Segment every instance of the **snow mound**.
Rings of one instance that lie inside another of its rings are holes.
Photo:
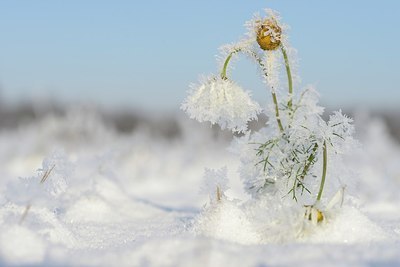
[[[200,234],[205,236],[237,243],[242,244],[256,244],[260,242],[260,237],[249,220],[248,220],[246,215],[237,205],[234,201],[230,201],[225,198],[223,198],[206,209],[199,218],[195,227],[195,231]]]
[[[351,206],[344,206],[336,212],[331,214],[327,223],[316,229],[310,235],[302,240],[314,243],[329,243],[348,244],[361,243],[382,242],[390,240],[390,236],[384,230],[371,220],[359,210]]]
[[[46,253],[46,247],[45,243],[39,235],[33,231],[27,228],[18,225],[14,225],[7,228],[2,227],[0,235],[0,253],[3,259],[7,262],[11,264],[20,265],[26,265],[37,264],[43,261]]]

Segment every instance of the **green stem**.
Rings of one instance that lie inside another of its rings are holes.
[[[274,88],[271,88],[271,93],[275,109],[275,115],[280,132],[282,133],[284,129],[282,123],[281,118],[280,120],[279,107],[277,97]],[[259,58],[255,52],[251,53],[251,54],[255,59],[261,68],[265,76],[268,77],[268,74],[267,69],[263,62],[261,58]]]
[[[300,177],[301,180],[305,180],[304,179],[308,172],[315,158],[318,147],[318,145],[316,142],[315,144],[310,155],[307,160],[307,162]]]
[[[317,202],[320,201],[322,194],[325,182],[327,167],[327,148],[326,141],[324,141],[323,148],[323,169],[321,182],[318,195],[317,198]]]
[[[236,53],[240,51],[241,50],[235,50],[229,54],[224,63],[223,68],[221,72],[221,79],[226,80],[227,78],[227,67],[234,53]]]
[[[289,96],[288,107],[291,112],[292,110],[292,100],[293,88],[293,84],[291,72],[290,65],[287,53],[284,47],[281,44],[281,50],[284,58],[286,70],[288,80]]]
[[[272,91],[272,98],[274,103],[275,109],[275,114],[278,125],[279,128],[281,133],[282,133],[284,129],[283,130],[283,126],[280,118],[278,104],[276,95],[274,91]]]
[[[271,93],[273,101],[275,108],[275,114],[277,122],[280,132],[283,132],[284,129],[280,118],[279,112],[279,108],[276,94],[275,93],[274,88],[272,88]],[[225,60],[223,67],[220,74],[221,78],[225,80],[228,79],[227,76],[227,67],[233,55],[237,53],[242,51],[242,49],[238,48],[229,53],[229,54]],[[256,53],[252,51],[248,51],[249,53],[256,61],[260,66],[265,76],[269,76],[268,75],[265,65],[263,64],[262,59],[258,57]]]

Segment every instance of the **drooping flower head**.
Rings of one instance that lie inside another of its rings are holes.
[[[235,83],[228,79],[224,79],[216,77],[212,77],[201,83],[193,85],[189,95],[183,103],[181,107],[191,118],[200,121],[198,122],[208,121],[213,124],[217,124],[223,129],[227,128],[235,132],[245,132],[247,129],[247,122],[256,119],[261,110],[260,105],[252,100],[249,93],[245,91]]]

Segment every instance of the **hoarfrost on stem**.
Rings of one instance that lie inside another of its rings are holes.
[[[68,183],[67,179],[71,176],[74,170],[74,165],[69,160],[63,151],[54,151],[52,154],[44,159],[42,164],[42,168],[38,169],[37,175],[29,177],[22,177],[8,184],[8,191],[7,198],[19,204],[26,205],[31,204],[31,202],[39,202],[50,205],[57,204],[61,204],[55,202],[61,202],[61,198],[68,188]]]

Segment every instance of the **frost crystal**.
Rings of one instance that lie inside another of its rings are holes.
[[[204,177],[205,179],[205,183],[201,189],[201,193],[202,192],[209,194],[212,194],[211,199],[214,199],[214,196],[217,196],[217,198],[223,194],[223,192],[227,190],[228,188],[227,168],[223,166],[223,168],[217,170],[211,169],[205,169]]]
[[[336,153],[342,154],[352,150],[357,146],[357,142],[354,140],[353,135],[355,131],[354,129],[354,125],[352,124],[353,120],[347,116],[343,114],[341,110],[335,112],[331,115],[327,124],[327,135],[329,135],[329,140]]]
[[[275,51],[271,51],[267,53],[266,54],[264,60],[264,64],[266,67],[266,71],[267,69],[268,76],[265,77],[268,85],[269,85],[272,91],[275,91],[278,87],[279,89],[279,64],[278,53]]]
[[[67,179],[73,172],[74,165],[68,160],[66,154],[62,151],[55,151],[48,157],[43,160],[42,168],[38,170],[38,175],[19,179],[10,183],[8,186],[8,191],[7,198],[19,204],[31,204],[32,201],[37,202],[48,203],[49,205],[58,204],[54,202],[60,201],[64,193],[67,191],[68,185]]]
[[[257,33],[258,30],[263,23],[264,22],[264,18],[259,15],[261,14],[257,13],[256,12],[251,20],[245,22],[244,26],[245,26],[247,30],[246,35],[247,36],[251,39],[256,39]],[[285,24],[281,22],[281,17],[279,13],[271,9],[266,9],[264,10],[268,18],[270,18],[277,22],[280,28],[284,31],[288,29],[288,25]]]
[[[252,120],[257,119],[257,114],[261,112],[261,109],[258,103],[254,102],[251,98],[249,92],[245,92],[243,89],[233,82],[229,80],[213,77],[198,85],[193,85],[189,95],[182,105],[181,108],[187,112],[190,117],[199,121],[199,122],[208,121],[214,124],[218,124],[223,129],[227,128],[235,132],[245,132],[247,129],[247,122]]]

